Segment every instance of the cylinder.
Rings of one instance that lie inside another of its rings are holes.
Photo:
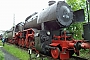
[[[55,3],[57,2],[55,1],[49,1],[48,4],[50,6],[54,4]]]

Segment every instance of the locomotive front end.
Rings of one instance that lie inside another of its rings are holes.
[[[38,51],[42,53],[46,54],[50,52],[51,51],[49,50],[54,48],[49,45],[53,42],[52,41],[53,37],[52,36],[56,35],[54,34],[59,35],[57,34],[61,32],[60,30],[59,32],[59,29],[69,26],[72,22],[73,20],[73,12],[69,6],[68,4],[63,1],[59,1],[49,6],[45,9],[44,9],[39,13],[38,14],[37,20],[37,24],[40,24],[41,25],[41,29],[38,34],[38,36],[35,36],[35,46]],[[56,33],[56,32],[58,29],[58,33]],[[43,22],[43,26],[42,24]],[[43,28],[44,26],[44,30]],[[37,26],[38,28],[38,25]]]
[[[49,6],[48,8],[44,9],[39,13],[37,21],[38,25],[40,23],[45,23],[46,28],[49,30],[57,30],[61,28],[62,27],[66,27],[70,25],[72,23],[73,19],[73,12],[70,7],[66,2],[62,1],[59,1]],[[52,25],[52,26],[51,27],[51,25]]]

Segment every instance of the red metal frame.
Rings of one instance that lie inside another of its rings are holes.
[[[21,42],[23,48],[24,46],[25,48],[25,42],[26,36],[22,38],[22,44]],[[22,34],[23,33],[28,31],[27,30],[23,30]],[[25,33],[25,35],[26,35],[26,34]]]
[[[19,36],[18,34],[19,38],[18,45],[21,46],[22,46],[22,39],[21,35],[22,37],[22,32],[19,32]]]
[[[19,33],[17,33],[19,32],[15,33],[15,37],[14,40],[16,45],[17,45],[19,40],[18,37]]]
[[[81,45],[82,48],[86,48],[90,49],[90,43],[88,43],[83,40],[74,40],[71,36],[66,36],[66,32],[64,32],[64,34],[60,36],[55,36],[54,34],[54,38],[57,38],[55,39],[57,40],[53,39],[51,44],[49,45],[52,47],[57,47],[55,49],[51,49],[51,54],[54,59],[55,59],[59,58],[56,56],[59,55],[61,60],[65,59],[69,59],[70,57],[70,53],[69,53],[71,50],[75,52],[74,53],[77,53],[75,54],[79,55],[79,50],[76,50],[74,45],[78,42],[79,42],[83,43]],[[71,40],[67,40],[65,39],[69,37],[71,37],[73,39]],[[57,51],[57,48],[58,46],[59,50]],[[59,51],[60,49],[60,52],[58,54],[57,52]],[[62,41],[61,38],[64,38]],[[73,54],[73,52],[71,53]],[[55,53],[55,51],[56,51],[56,52]]]
[[[25,44],[27,48],[29,48],[33,47],[34,43],[33,39],[34,41],[34,30],[30,28],[31,29],[27,29],[26,37]]]

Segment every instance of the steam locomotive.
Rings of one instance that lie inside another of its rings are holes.
[[[84,11],[83,9],[75,11],[72,11],[72,10],[68,4],[64,1],[59,1],[57,2],[53,1],[49,1],[49,6],[45,9],[44,9],[39,13],[36,12],[26,18],[25,23],[21,22],[16,25],[14,30],[14,27],[13,29],[12,27],[13,31],[11,31],[7,33],[8,37],[8,42],[24,47],[28,48],[32,48],[31,49],[44,54],[51,54],[51,56],[55,59],[59,58],[62,59],[69,59],[75,52],[77,56],[78,54],[79,56],[79,50],[83,48],[88,49],[90,49],[90,43],[88,43],[88,41],[90,42],[90,36],[89,38],[90,33],[88,33],[85,31],[88,30],[88,32],[90,32],[89,28],[90,24],[89,25],[85,24],[84,27],[85,28],[84,33],[85,39],[83,40],[77,40],[73,39],[72,34],[73,36],[73,34],[67,31],[64,31],[63,29],[71,25],[72,23],[77,22],[83,22],[84,20]],[[14,37],[13,35],[14,33]]]

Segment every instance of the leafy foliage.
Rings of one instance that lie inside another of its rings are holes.
[[[87,11],[86,4],[86,0],[66,0],[67,2],[71,7],[73,11],[79,10],[80,9],[84,9],[85,17],[85,21],[87,21]]]
[[[69,5],[71,6],[72,10],[74,10],[74,11],[84,8],[82,9],[86,8],[86,0],[66,0]]]
[[[69,28],[68,26],[67,30],[69,30],[70,32],[74,32],[74,38],[77,39],[82,39],[83,27],[83,23],[81,22],[77,23],[72,24]],[[71,7],[73,11],[79,10],[80,9],[84,9],[85,10],[85,14],[86,14],[86,0],[66,0],[66,1]],[[86,17],[85,21],[87,19]],[[85,16],[86,16],[87,15],[85,15]]]
[[[72,36],[76,39],[82,39],[83,27],[82,28],[83,23],[74,23],[76,24],[73,24],[69,27],[66,29],[69,30],[69,31],[74,33],[74,36]]]
[[[88,49],[81,49],[80,52],[80,56],[84,58],[88,58],[88,60],[90,60],[90,50]]]

